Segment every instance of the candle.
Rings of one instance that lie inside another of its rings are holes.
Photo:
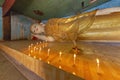
[[[63,60],[61,58],[62,52],[60,50],[59,55],[59,61]]]
[[[40,54],[42,49],[42,48],[40,46],[39,51]]]
[[[99,64],[100,62],[98,58],[96,60],[97,66],[97,70],[99,73]]]
[[[39,46],[41,46],[41,40],[39,43]]]
[[[36,49],[36,45],[34,48],[34,52]]]
[[[30,45],[33,46],[33,44]]]
[[[31,56],[29,53],[28,56]]]
[[[99,68],[99,59],[98,58],[96,59],[97,65]]]
[[[47,61],[48,64],[51,62]]]
[[[33,50],[30,50],[30,52],[28,56],[32,56],[31,55],[33,52]]]
[[[37,41],[36,45],[40,44],[38,43]]]
[[[33,50],[30,50],[30,53],[33,53]]]
[[[76,75],[76,73],[74,72],[71,73],[74,75]]]
[[[50,53],[50,49],[48,49],[47,55],[48,57]]]
[[[42,60],[40,56],[39,60]]]
[[[36,50],[35,55],[38,56],[39,52],[39,48],[36,48]]]
[[[31,50],[31,46],[29,44],[28,48],[29,52]]]
[[[39,50],[39,48],[34,49],[38,52]]]
[[[73,56],[74,62],[74,66],[75,64],[76,58],[76,54],[74,54]]]
[[[61,69],[62,68],[59,64],[59,68]]]
[[[39,43],[41,44],[41,40]]]
[[[59,55],[60,58],[62,54],[62,53],[60,50]]]
[[[42,48],[44,48],[44,42],[42,42]]]
[[[47,43],[47,39],[45,42]]]
[[[48,41],[46,39],[46,48],[48,45]]]
[[[34,59],[36,59],[36,56],[34,56]]]

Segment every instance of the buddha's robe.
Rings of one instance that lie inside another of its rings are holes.
[[[115,7],[117,8],[110,8],[101,10],[97,10],[90,12],[80,14],[67,18],[57,18],[49,19],[45,27],[45,32],[46,30],[47,35],[53,36],[55,40],[60,41],[64,41],[79,40],[83,39],[84,40],[120,40],[120,35],[119,37],[120,33],[120,7]]]

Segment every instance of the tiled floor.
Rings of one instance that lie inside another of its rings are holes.
[[[28,80],[16,69],[13,65],[13,64],[8,61],[2,54],[4,52],[0,51],[0,80]]]

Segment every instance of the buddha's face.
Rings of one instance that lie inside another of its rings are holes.
[[[34,33],[37,34],[44,33],[44,25],[42,24],[36,23],[32,25],[31,27],[31,31],[34,35]]]

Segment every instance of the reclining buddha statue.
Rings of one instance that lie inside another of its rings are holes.
[[[44,38],[43,35],[34,35],[40,39],[45,40],[52,41],[56,40],[57,41],[63,42],[67,41],[71,41],[75,44],[73,45],[76,46],[76,42],[75,42],[76,40],[87,39],[103,39],[107,38],[108,39],[113,39],[109,37],[111,36],[109,35],[113,36],[117,34],[112,34],[116,32],[115,31],[120,34],[120,7],[114,7],[116,8],[111,8],[99,10],[96,10],[89,12],[78,14],[74,16],[67,18],[55,18],[49,19],[45,25],[44,24],[44,28],[39,26],[40,29],[42,29],[42,34],[44,31]],[[34,25],[30,26],[33,27],[34,27]],[[34,28],[33,30],[31,30],[33,33]],[[40,31],[39,33],[41,33]],[[113,31],[115,32],[112,32]]]

